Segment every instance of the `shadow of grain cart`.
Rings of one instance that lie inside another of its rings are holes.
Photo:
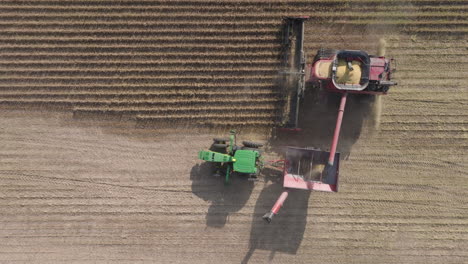
[[[249,244],[249,248],[242,262],[243,263],[248,263],[255,250],[265,250],[270,251],[269,261],[273,260],[275,253],[279,252],[291,254],[295,254],[301,245],[305,230],[307,221],[308,207],[309,199],[311,192],[299,190],[291,193],[290,198],[285,201],[284,207],[281,213],[284,217],[279,217],[269,225],[262,220],[262,216],[271,208],[271,202],[275,200],[282,189],[281,184],[272,184],[262,190],[256,203],[250,235]]]

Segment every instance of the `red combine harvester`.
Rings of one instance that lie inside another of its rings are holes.
[[[272,218],[281,208],[291,189],[315,190],[333,192],[338,192],[339,160],[340,154],[336,152],[343,117],[348,93],[359,94],[376,95],[375,101],[380,100],[380,95],[385,95],[391,86],[397,84],[391,80],[392,74],[391,63],[393,59],[389,60],[384,57],[384,47],[379,48],[378,56],[368,55],[365,51],[353,50],[341,50],[319,49],[311,65],[306,65],[303,47],[304,22],[309,17],[291,17],[286,19],[286,25],[284,45],[291,48],[291,42],[295,37],[295,54],[292,66],[293,70],[282,73],[291,74],[297,87],[290,99],[289,105],[291,110],[287,127],[294,130],[298,130],[298,118],[300,102],[304,95],[306,82],[310,83],[313,88],[325,92],[340,93],[341,97],[330,151],[324,151],[312,148],[305,148],[287,147],[284,163],[283,173],[284,177],[283,184],[284,190],[270,211],[262,217],[268,222],[271,222]],[[289,64],[289,55],[285,55],[285,64]],[[306,80],[305,75],[310,75],[310,79]]]

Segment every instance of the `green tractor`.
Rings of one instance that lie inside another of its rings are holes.
[[[263,167],[262,150],[260,149],[263,145],[262,144],[249,141],[243,141],[243,146],[236,146],[236,134],[235,130],[231,130],[229,138],[214,138],[210,150],[203,150],[199,152],[198,157],[202,160],[217,163],[215,175],[219,176],[223,173],[225,173],[225,183],[229,183],[229,178],[232,172],[245,175],[251,180],[256,180],[257,177],[260,171]]]

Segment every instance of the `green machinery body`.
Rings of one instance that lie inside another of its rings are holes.
[[[199,159],[209,162],[221,163],[222,167],[224,164],[226,167],[226,175],[225,180],[228,184],[231,172],[235,172],[249,175],[255,177],[263,166],[260,149],[254,148],[242,149],[247,147],[242,147],[236,146],[235,131],[231,131],[229,139],[229,144],[213,144],[216,145],[225,145],[226,149],[226,153],[223,153],[211,150],[205,150],[199,151],[198,155]],[[244,140],[244,146],[246,143]]]

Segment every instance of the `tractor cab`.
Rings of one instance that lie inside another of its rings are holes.
[[[368,86],[369,82],[370,64],[370,60],[369,56],[366,52],[362,51],[348,50],[341,50],[337,52],[331,65],[331,78],[334,85],[336,89],[341,90],[362,91]]]
[[[260,156],[260,152],[256,150],[245,150],[239,149],[241,150],[236,150],[234,156],[233,171],[246,174],[251,174],[255,175],[258,174],[259,168],[257,168],[258,163],[257,161]]]

